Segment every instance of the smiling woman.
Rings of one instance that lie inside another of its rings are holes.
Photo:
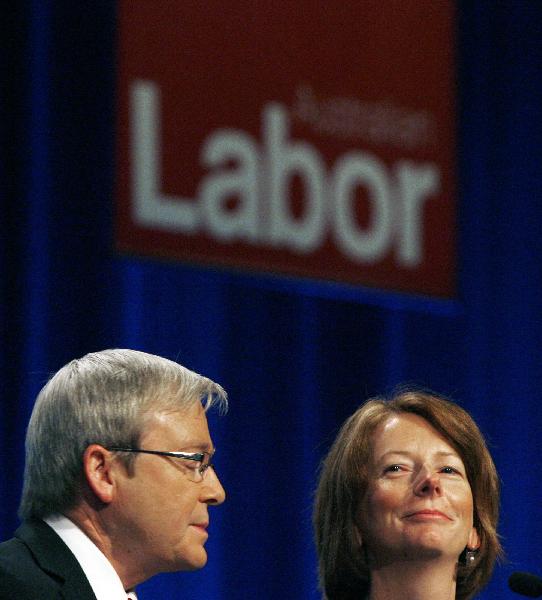
[[[499,489],[498,476],[482,435],[471,417],[459,406],[433,393],[409,390],[401,392],[389,399],[380,398],[369,400],[346,421],[323,464],[316,497],[314,521],[319,561],[321,586],[328,600],[344,600],[366,597],[370,600],[402,600],[406,598],[421,600],[467,600],[480,590],[490,578],[496,558],[502,554],[496,531]]]

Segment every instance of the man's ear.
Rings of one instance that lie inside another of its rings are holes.
[[[83,456],[83,469],[85,478],[90,488],[97,498],[103,503],[108,504],[113,500],[114,488],[114,479],[112,472],[113,461],[110,451],[106,450],[103,446],[96,444],[91,444],[86,449]]]

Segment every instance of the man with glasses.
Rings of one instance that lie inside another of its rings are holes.
[[[136,598],[134,586],[160,572],[200,569],[208,558],[204,546],[208,537],[209,507],[224,502],[225,492],[211,464],[214,449],[205,413],[213,405],[226,410],[226,394],[218,384],[164,358],[133,350],[104,350],[70,362],[57,372],[41,390],[32,413],[26,439],[26,463],[20,513],[23,521],[14,538],[0,545],[0,599],[124,600]]]

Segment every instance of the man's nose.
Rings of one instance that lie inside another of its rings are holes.
[[[211,467],[205,472],[205,477],[202,483],[204,487],[202,488],[203,496],[203,502],[210,504],[217,505],[222,503],[225,501],[226,495],[225,491],[220,481],[220,480],[213,467]]]

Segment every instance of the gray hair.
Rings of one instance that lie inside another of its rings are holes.
[[[117,446],[137,446],[150,413],[185,409],[197,402],[202,402],[205,410],[216,404],[224,412],[227,408],[227,395],[220,385],[170,360],[144,352],[126,349],[111,349],[88,354],[67,364],[51,377],[38,395],[29,423],[26,439],[26,458],[23,489],[19,513],[21,518],[40,518],[72,508],[78,500],[82,478],[82,457],[86,448],[94,442],[106,447]]]

